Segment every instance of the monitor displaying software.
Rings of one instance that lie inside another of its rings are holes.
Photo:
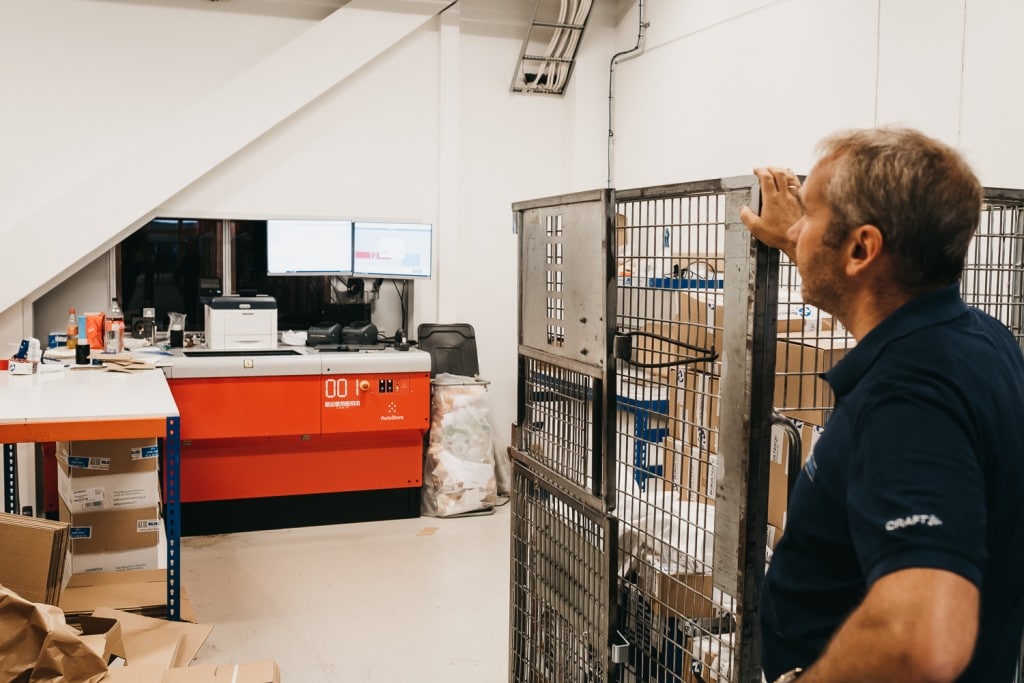
[[[426,278],[431,276],[431,257],[432,225],[415,223],[364,222],[356,221],[353,230],[353,273],[357,276],[403,279],[410,278]]]
[[[353,271],[353,222],[348,220],[308,219],[267,219],[267,275],[350,275]]]

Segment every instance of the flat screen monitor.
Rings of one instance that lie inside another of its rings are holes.
[[[348,220],[304,219],[276,219],[267,221],[267,275],[278,276],[324,275],[351,275],[353,271],[353,255],[352,246],[353,222]]]
[[[354,222],[353,242],[354,258],[353,271],[356,276],[402,279],[411,278],[427,278],[431,276],[431,255],[432,225],[416,223],[358,222]]]

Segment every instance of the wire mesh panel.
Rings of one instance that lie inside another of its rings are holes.
[[[749,495],[768,486],[749,465],[758,457],[751,444],[750,376],[756,283],[754,242],[738,220],[738,206],[757,202],[753,178],[708,181],[616,193],[617,332],[623,340],[617,352],[616,452],[619,537],[619,629],[631,647],[619,679],[623,681],[685,682],[759,680],[760,666],[748,656],[756,640],[741,628],[745,613],[756,608],[756,594],[747,595],[748,578],[763,572],[766,537],[763,510],[750,504]],[[741,558],[749,523],[760,541],[760,565],[728,568],[722,557]],[[724,390],[723,371],[727,362],[732,363],[732,394]],[[722,428],[731,418],[734,430]]]
[[[592,448],[595,438],[600,438],[600,423],[594,420],[601,417],[601,409],[594,406],[594,395],[601,396],[600,381],[588,375],[541,360],[525,357],[521,359],[524,394],[519,448],[543,465],[557,472],[584,490],[592,490],[591,478],[593,473],[591,458]]]
[[[611,658],[612,632],[615,604],[612,598],[614,547],[616,535],[615,520],[590,508],[541,478],[518,459],[513,462],[511,558],[511,680],[526,683],[602,683],[611,679],[613,668]]]
[[[1024,223],[1021,218],[1024,205],[1024,191],[986,190],[986,199],[978,228],[967,255],[961,290],[966,302],[983,310],[1004,323],[1024,349]]]

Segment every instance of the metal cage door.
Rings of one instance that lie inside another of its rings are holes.
[[[611,359],[614,279],[613,260],[607,244],[613,228],[613,191],[603,190],[513,204],[519,243],[519,346],[518,427],[513,448],[510,649],[510,681],[522,682],[610,681],[613,669],[617,521],[609,513],[614,504],[614,364]]]

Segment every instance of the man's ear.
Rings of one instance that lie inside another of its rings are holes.
[[[884,238],[880,228],[871,224],[865,224],[855,228],[850,232],[846,246],[846,253],[847,257],[845,269],[848,276],[855,277],[878,265],[881,261],[884,249]]]

